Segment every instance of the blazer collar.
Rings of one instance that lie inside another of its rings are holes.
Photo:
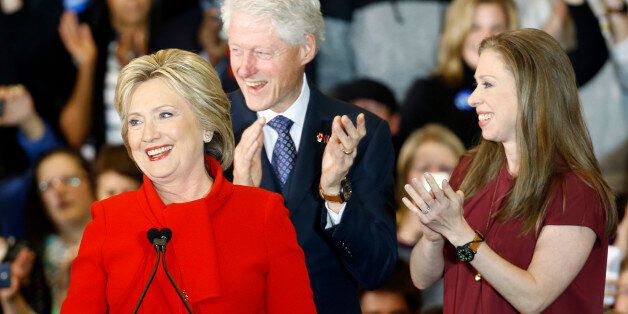
[[[320,179],[322,158],[325,146],[325,142],[317,142],[317,135],[320,133],[327,135],[331,135],[331,124],[333,116],[329,117],[326,111],[326,107],[324,95],[315,88],[311,88],[310,98],[298,152],[295,167],[285,188],[283,195],[286,200],[286,207],[292,209],[298,208],[304,196],[308,193],[313,193],[318,194],[318,187]]]
[[[211,219],[212,214],[221,208],[233,191],[233,185],[223,177],[221,166],[219,162],[213,158],[206,156],[206,165],[214,181],[210,191],[204,198],[185,203],[174,203],[166,206],[157,193],[151,181],[144,175],[144,185],[140,188],[143,193],[137,193],[144,199],[139,202],[142,206],[145,214],[156,227],[169,227],[172,231],[173,235],[167,252],[175,252],[168,255],[170,261],[174,255],[183,281],[180,287],[184,287],[192,303],[207,298],[221,296],[220,274]]]

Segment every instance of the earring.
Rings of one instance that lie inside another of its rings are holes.
[[[205,143],[209,143],[211,140],[213,136],[213,132],[209,131],[205,131],[203,137],[204,144]]]

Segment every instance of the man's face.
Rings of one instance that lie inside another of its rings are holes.
[[[268,109],[281,113],[288,109],[300,94],[305,64],[313,59],[315,52],[315,41],[312,36],[308,35],[305,45],[292,46],[282,40],[278,35],[270,19],[261,19],[235,11],[231,18],[230,27],[228,31],[231,66],[236,79],[246,101],[248,108],[256,112]]]

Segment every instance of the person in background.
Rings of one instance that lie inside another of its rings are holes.
[[[297,242],[295,232],[280,195],[260,189],[233,185],[223,177],[222,171],[231,165],[234,144],[229,111],[230,104],[212,67],[196,53],[175,49],[168,49],[134,59],[122,69],[116,89],[115,105],[123,123],[122,134],[126,148],[145,176],[141,189],[116,195],[95,203],[92,208],[93,219],[86,228],[77,257],[72,265],[70,288],[62,309],[66,313],[127,313],[137,309],[146,312],[181,313],[187,310],[198,313],[316,313],[303,253]],[[152,228],[169,229],[171,237],[166,250],[162,249],[164,260],[149,290],[144,290],[154,268],[157,256],[156,247],[150,240]],[[171,272],[166,275],[166,262]]]
[[[480,56],[475,75],[478,85],[468,100],[477,111],[483,139],[480,145],[465,156],[452,174],[451,183],[443,179],[442,190],[432,176],[424,174],[432,191],[427,192],[417,179],[405,186],[410,198],[403,198],[404,203],[420,218],[423,235],[412,252],[411,267],[413,282],[420,288],[427,287],[444,275],[445,289],[444,313],[510,313],[523,312],[566,313],[599,313],[603,309],[606,263],[609,238],[616,231],[617,219],[613,193],[602,178],[581,111],[574,72],[567,56],[556,40],[542,30],[525,29],[503,33],[484,40],[479,49]]]
[[[9,314],[38,313],[50,313],[50,292],[45,282],[42,271],[41,266],[34,252],[22,242],[17,240],[13,237],[7,238],[0,236],[0,261],[3,265],[7,265],[10,270],[10,276],[7,278],[0,278],[0,282],[5,283],[10,280],[10,286],[0,286],[0,313]]]
[[[220,18],[220,12],[218,0],[201,0],[200,2],[203,9],[203,19],[198,31],[198,39],[202,49],[200,53],[216,70],[221,81],[224,91],[228,93],[235,91],[238,87],[230,65],[229,52],[227,42],[222,36],[222,22]]]
[[[82,153],[94,159],[96,149],[105,144],[122,144],[120,133],[121,126],[113,104],[116,80],[122,67],[136,57],[165,48],[179,48],[194,51],[199,51],[197,33],[202,17],[198,1],[194,0],[168,1],[144,0],[105,0],[91,2],[91,13],[87,21],[80,20],[76,13],[70,12],[63,13],[59,30],[65,46],[72,55],[77,65],[77,82],[73,93],[78,96],[75,102],[69,102],[73,105],[66,108],[68,118],[81,123],[75,123],[72,147],[83,147]]]
[[[62,304],[67,294],[70,276],[70,266],[75,256],[85,228],[90,218],[90,208],[94,200],[94,191],[89,164],[77,153],[68,149],[61,148],[50,151],[43,155],[36,165],[34,171],[40,203],[36,202],[30,207],[27,217],[29,239],[42,261],[45,277],[52,294],[52,313],[59,313]]]
[[[390,89],[382,83],[371,79],[357,79],[350,82],[340,84],[332,88],[327,94],[330,96],[345,102],[352,103],[359,107],[376,115],[388,123],[390,128],[394,146],[397,148],[400,144],[396,143],[397,135],[401,118],[399,114],[398,104],[394,95]]]
[[[9,128],[15,128],[16,132],[14,140],[26,155],[27,168],[23,169],[13,169],[8,159],[0,158],[0,235],[6,237],[13,237],[24,240],[25,234],[25,216],[29,190],[32,180],[32,167],[41,155],[62,145],[52,128],[41,116],[36,110],[33,98],[28,90],[21,85],[0,85],[0,130],[5,130]],[[10,145],[6,145],[1,155],[10,158],[11,152],[9,151]]]
[[[360,0],[350,1],[322,0],[321,5],[325,23],[326,41],[322,43],[316,62],[317,85],[325,92],[337,84],[365,77],[380,81],[390,88],[398,100],[402,100],[414,80],[428,77],[436,64],[439,40],[441,35],[445,12],[450,0]]]
[[[299,243],[304,251],[318,313],[359,313],[358,285],[373,289],[385,281],[392,271],[397,259],[394,214],[394,153],[388,124],[377,116],[355,106],[327,97],[308,81],[304,67],[313,60],[324,36],[319,0],[289,0],[277,1],[255,0],[226,0],[222,7],[222,15],[230,49],[231,64],[240,90],[231,94],[233,123],[236,143],[233,172],[234,184],[257,187],[283,194]]]
[[[428,124],[422,128],[414,131],[401,148],[397,161],[396,198],[398,206],[397,214],[398,220],[397,240],[400,246],[399,253],[402,260],[409,262],[411,250],[421,236],[421,230],[420,223],[415,216],[402,202],[402,198],[408,196],[403,187],[414,178],[421,178],[424,173],[428,172],[435,175],[439,174],[444,179],[448,179],[465,151],[461,141],[448,129],[440,125],[434,124]]]
[[[413,178],[423,178],[422,174],[428,172],[442,179],[448,179],[459,160],[465,151],[463,144],[448,128],[435,124],[429,124],[412,133],[404,143],[398,155],[396,173],[397,228],[397,237],[399,258],[409,264],[412,249],[422,235],[420,222],[416,217],[402,202],[402,198],[408,196],[404,189],[405,184],[410,183]],[[422,291],[422,310],[443,307],[443,281],[440,280],[430,287]],[[422,184],[426,184],[424,179]]]
[[[412,285],[408,265],[404,262],[398,261],[394,271],[390,278],[380,287],[372,291],[360,289],[360,303],[362,314],[419,314],[421,306],[422,300],[421,292]]]
[[[415,129],[429,123],[439,123],[449,128],[460,138],[467,149],[474,146],[480,141],[480,129],[477,124],[477,116],[473,107],[469,105],[468,98],[474,87],[473,73],[478,63],[478,48],[482,40],[490,36],[509,30],[513,30],[519,28],[518,15],[514,0],[456,0],[451,2],[447,13],[438,53],[438,63],[431,77],[415,81],[408,91],[402,105],[400,135],[403,140]],[[578,86],[582,85],[595,76],[608,57],[608,52],[596,18],[587,3],[582,0],[568,0],[568,10],[574,20],[578,45],[575,50],[568,52],[575,70]]]
[[[95,184],[95,188],[96,199],[101,200],[125,192],[135,190],[140,187],[142,180],[142,174],[128,154],[126,148],[122,145],[113,146],[109,145],[104,145],[100,150],[93,167],[92,174]]]

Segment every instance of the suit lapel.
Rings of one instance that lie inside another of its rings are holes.
[[[311,88],[311,92],[300,142],[295,167],[286,186],[283,194],[286,201],[286,207],[292,210],[299,208],[299,205],[306,194],[311,192],[318,193],[318,187],[320,178],[322,157],[325,146],[325,142],[319,142],[316,140],[319,132],[325,135],[330,135],[331,119],[324,114],[321,101],[321,95],[315,88]]]

